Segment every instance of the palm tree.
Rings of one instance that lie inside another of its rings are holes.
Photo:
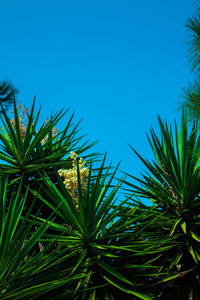
[[[12,83],[8,81],[4,81],[0,82],[0,103],[6,108],[10,105],[11,105],[13,98],[18,92],[18,90],[14,87]],[[2,112],[1,110],[0,112]]]

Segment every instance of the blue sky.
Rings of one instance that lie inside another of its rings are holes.
[[[187,46],[185,45],[188,35],[184,25],[195,10],[191,0],[170,0],[166,1],[154,0],[108,0],[94,1],[42,0],[16,1],[1,1],[0,20],[0,34],[1,38],[0,57],[0,79],[9,79],[17,86],[20,91],[19,97],[26,106],[30,106],[35,93],[37,97],[37,105],[42,105],[42,114],[44,118],[51,112],[63,107],[71,107],[71,111],[75,111],[77,120],[82,119],[81,127],[91,141],[100,140],[95,150],[108,153],[108,159],[115,164],[121,160],[121,169],[137,177],[143,166],[127,145],[131,144],[144,158],[152,159],[152,154],[146,138],[146,134],[152,126],[158,133],[157,114],[171,122],[181,114],[177,112],[177,105],[182,89],[192,79],[186,55]]]

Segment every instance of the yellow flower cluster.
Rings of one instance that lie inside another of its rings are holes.
[[[62,177],[64,177],[64,183],[67,190],[70,195],[73,199],[77,209],[78,209],[78,201],[77,188],[78,183],[77,178],[77,162],[80,174],[81,183],[83,195],[84,195],[86,187],[86,180],[88,176],[89,172],[89,170],[85,167],[86,163],[81,157],[78,161],[77,159],[78,155],[74,152],[72,152],[70,153],[70,157],[72,160],[72,168],[70,169],[60,169],[58,172],[58,174]]]

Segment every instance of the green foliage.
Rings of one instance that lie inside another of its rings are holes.
[[[144,278],[150,274],[152,269],[156,268],[146,261],[146,265],[140,265],[140,261],[143,261],[143,256],[147,247],[137,235],[133,233],[133,224],[138,222],[138,216],[134,215],[135,210],[130,209],[126,215],[121,214],[126,201],[116,206],[114,198],[120,187],[120,183],[111,189],[111,185],[115,172],[107,182],[109,170],[103,175],[104,167],[104,161],[98,172],[95,176],[91,176],[92,168],[90,170],[85,193],[82,193],[81,177],[78,171],[78,210],[61,181],[60,188],[55,186],[48,177],[42,178],[46,185],[42,188],[47,198],[43,198],[36,190],[34,193],[38,197],[57,214],[59,218],[59,222],[50,222],[49,227],[52,231],[51,235],[47,232],[44,236],[43,242],[49,242],[56,239],[58,243],[63,243],[71,254],[71,258],[74,262],[74,266],[73,273],[83,267],[88,277],[77,280],[77,288],[81,293],[81,299],[106,299],[111,296],[114,299],[123,299],[125,293],[136,296],[140,299],[152,299],[137,289],[137,276],[132,275],[135,273]],[[127,257],[131,257],[132,263],[128,262]],[[137,240],[141,242],[137,247],[135,244]],[[45,222],[46,220],[38,218],[39,221]]]
[[[192,83],[188,84],[188,86],[183,89],[183,101],[180,106],[180,107],[185,109],[188,115],[190,121],[194,121],[199,123],[200,117],[200,75],[199,70],[200,72],[200,10],[199,1],[197,1],[197,9],[195,13],[188,21],[186,25],[190,35],[189,36],[188,46],[189,46],[187,54],[188,54],[190,65],[191,65],[194,78]]]
[[[199,0],[198,3],[198,7],[196,13],[190,18],[189,19],[186,25],[186,27],[188,30],[190,34],[189,43],[188,41],[189,47],[188,54],[192,66],[192,70],[195,71],[199,71],[200,61],[200,24],[199,5]]]
[[[183,96],[185,101],[184,102],[182,105],[182,106],[187,113],[188,119],[192,122],[196,121],[198,123],[200,119],[200,84],[198,79],[195,79],[193,83],[189,84],[190,85],[186,88],[184,90]]]
[[[183,112],[180,133],[179,133],[175,122],[175,131],[173,136],[172,129],[168,125],[159,118],[159,122],[161,134],[161,139],[158,138],[153,129],[151,131],[151,139],[148,137],[150,144],[156,159],[152,162],[145,160],[135,151],[146,167],[148,171],[143,175],[143,179],[139,179],[129,176],[139,181],[140,187],[127,182],[128,185],[132,187],[136,195],[141,197],[150,199],[160,215],[157,219],[155,224],[159,229],[159,235],[160,239],[174,237],[174,246],[166,253],[161,257],[161,262],[159,262],[163,267],[163,269],[172,274],[165,278],[161,278],[159,282],[165,282],[172,281],[163,291],[161,299],[188,299],[190,293],[196,298],[199,293],[199,278],[200,274],[199,270],[200,260],[200,207],[199,202],[200,184],[200,171],[199,167],[200,153],[200,137],[197,133],[197,129],[195,123],[188,134],[187,121]],[[158,229],[154,228],[154,232],[149,232],[149,239],[154,243],[155,241],[154,236],[158,233]],[[163,216],[167,220],[165,224],[165,230],[160,230],[163,226]]]
[[[1,299],[29,299],[33,296],[36,299],[36,295],[45,293],[64,283],[67,283],[70,279],[63,275],[64,272],[58,271],[56,275],[53,271],[57,267],[57,263],[64,254],[57,249],[48,254],[46,253],[48,249],[47,248],[37,254],[33,249],[48,227],[48,223],[44,222],[41,227],[35,226],[35,217],[30,222],[30,217],[34,203],[29,209],[25,216],[23,216],[24,207],[27,199],[28,190],[22,198],[20,195],[23,182],[21,181],[17,190],[13,192],[8,204],[7,192],[8,184],[8,179],[0,180],[0,293]],[[58,281],[62,274],[62,276],[62,280]]]
[[[0,164],[0,175],[12,175],[9,177],[13,178],[13,182],[23,176],[27,179],[31,180],[38,176],[38,171],[45,171],[50,176],[56,172],[54,171],[64,167],[66,169],[71,167],[71,160],[69,159],[70,151],[76,151],[78,155],[91,148],[93,144],[83,143],[80,147],[79,143],[82,139],[82,137],[77,137],[77,128],[79,124],[72,127],[73,113],[70,117],[63,130],[54,135],[52,133],[59,120],[65,116],[66,112],[62,110],[57,113],[53,114],[47,123],[43,123],[39,129],[38,127],[38,123],[40,112],[40,108],[34,117],[34,112],[35,100],[34,100],[28,119],[27,128],[24,129],[22,122],[18,113],[15,101],[14,102],[14,126],[12,125],[8,116],[3,107],[2,108],[3,115],[2,120],[3,127],[1,127],[0,136],[1,147],[0,156],[1,163]]]
[[[161,138],[157,136],[152,128],[148,139],[156,159],[152,162],[144,159],[134,150],[147,169],[141,180],[128,174],[129,178],[138,180],[136,185],[126,179],[118,180],[117,184],[112,183],[117,174],[117,168],[113,171],[112,166],[106,167],[104,158],[100,167],[96,167],[96,160],[91,161],[95,154],[86,157],[86,169],[84,180],[81,174],[84,163],[80,169],[83,160],[76,157],[92,146],[85,144],[78,146],[82,139],[77,137],[77,125],[71,128],[72,115],[63,131],[56,135],[52,133],[60,118],[64,117],[63,111],[54,114],[47,123],[37,128],[39,112],[34,117],[34,102],[28,118],[27,127],[21,132],[21,119],[14,101],[14,126],[10,122],[8,115],[3,108],[2,123],[4,127],[0,134],[0,176],[0,299],[104,299],[150,299],[190,299],[197,300],[199,295],[200,229],[200,207],[199,203],[200,185],[200,171],[199,167],[200,155],[200,136],[195,123],[188,130],[187,118],[183,112],[180,131],[175,121],[175,131],[159,118]],[[122,202],[120,190],[122,183],[126,183],[129,193]],[[147,207],[140,199],[151,199],[152,205]],[[70,182],[77,191],[72,195],[69,188]],[[66,184],[58,175],[65,171]],[[70,151],[77,152],[70,156]],[[61,168],[65,170],[57,172]]]
[[[69,121],[65,129],[56,135],[52,136],[52,131],[59,120],[63,115],[62,111],[52,116],[47,124],[44,124],[37,132],[37,124],[40,112],[34,118],[34,102],[30,113],[26,129],[22,133],[20,116],[14,101],[14,127],[10,122],[7,114],[3,108],[2,122],[4,127],[0,134],[1,149],[0,156],[1,160],[0,169],[1,180],[0,189],[1,216],[0,231],[1,240],[0,247],[1,270],[0,275],[0,291],[2,299],[37,299],[45,297],[49,299],[110,299],[123,299],[127,294],[127,299],[151,299],[152,292],[146,294],[147,288],[140,283],[139,276],[144,282],[146,277],[156,278],[160,266],[152,264],[151,256],[154,251],[158,253],[167,250],[162,246],[156,250],[148,242],[144,241],[145,237],[141,234],[141,228],[136,229],[137,225],[145,219],[144,214],[131,207],[126,200],[121,203],[116,204],[120,183],[115,186],[111,183],[117,170],[111,175],[110,168],[106,168],[103,162],[100,168],[93,169],[91,165],[85,190],[81,181],[79,166],[77,162],[77,184],[78,208],[75,204],[58,174],[57,170],[61,167],[67,169],[72,168],[72,160],[69,155],[70,151],[75,151],[78,155],[92,146],[85,144],[80,147],[76,144],[82,139],[76,137],[77,125],[69,131],[73,115]],[[147,285],[152,283],[152,280],[146,280]],[[131,263],[128,256],[132,257]],[[88,157],[87,162],[92,158]]]

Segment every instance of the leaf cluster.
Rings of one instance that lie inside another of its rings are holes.
[[[148,139],[155,157],[153,162],[147,161],[134,150],[145,166],[147,170],[142,179],[128,175],[128,179],[123,178],[113,183],[117,176],[117,169],[107,166],[104,158],[98,167],[95,152],[84,156],[89,172],[84,189],[81,180],[79,165],[77,160],[77,204],[68,192],[58,172],[60,168],[70,169],[72,166],[71,151],[82,155],[94,145],[83,142],[83,137],[78,137],[78,124],[72,126],[72,114],[64,129],[53,136],[52,132],[59,120],[66,116],[64,111],[56,113],[38,129],[39,112],[34,115],[34,101],[29,115],[25,133],[20,131],[20,119],[15,101],[14,102],[14,127],[10,122],[8,115],[3,107],[2,124],[0,135],[0,293],[1,299],[125,299],[198,299],[199,292],[200,230],[200,216],[199,195],[200,189],[199,150],[200,139],[196,124],[192,128],[188,128],[186,116],[183,112],[180,130],[175,122],[174,133],[166,122],[159,119],[161,138],[152,129]],[[125,183],[129,192],[123,201],[121,190]],[[140,199],[150,199],[153,203],[147,207]],[[137,184],[132,183],[131,179],[136,180]]]

